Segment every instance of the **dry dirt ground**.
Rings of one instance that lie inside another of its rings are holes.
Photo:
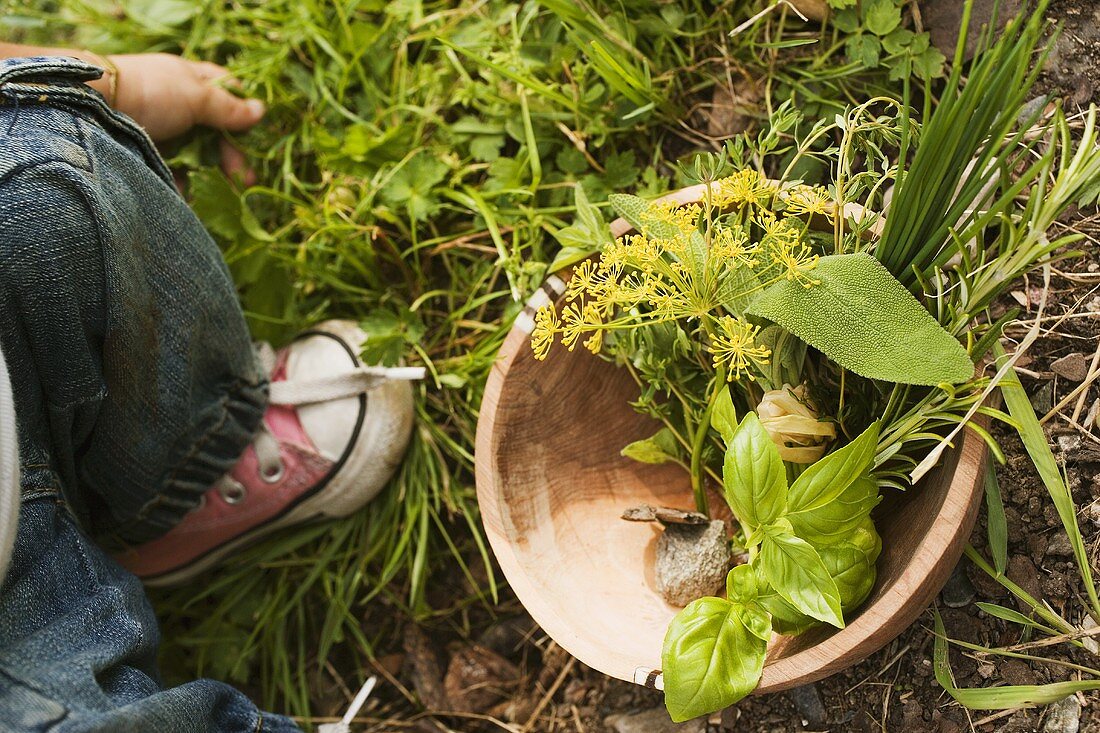
[[[468,611],[437,625],[406,626],[402,650],[382,658],[377,668],[388,681],[366,713],[370,730],[644,733],[722,731],[777,733],[792,731],[889,731],[953,733],[957,731],[1100,731],[1100,694],[1084,694],[1062,705],[1056,716],[1050,709],[1022,710],[1005,714],[969,713],[952,702],[935,681],[932,668],[931,609],[897,639],[859,665],[813,685],[787,693],[750,698],[708,721],[695,721],[675,728],[666,720],[659,693],[609,679],[570,658],[541,632],[512,597],[507,597],[490,612],[474,604]],[[1076,622],[1082,592],[1057,515],[1018,441],[1005,429],[996,432],[1009,460],[997,470],[1004,498],[1010,538],[1008,576]],[[1034,344],[1021,377],[1038,410],[1047,411],[1076,386],[1073,359],[1051,365],[1072,353],[1091,361],[1100,340],[1100,216],[1086,212],[1071,216],[1067,223],[1090,236],[1082,245],[1090,255],[1060,264],[1049,295],[1047,315],[1074,314]],[[1093,0],[1054,1],[1050,13],[1065,24],[1041,83],[1064,97],[1070,110],[1100,98],[1100,3]],[[964,559],[937,602],[949,636],[989,646],[1017,643],[1019,628],[984,614],[974,601],[1015,605],[1004,589]],[[1096,550],[1100,534],[1100,462],[1100,427],[1085,436],[1059,415],[1046,424],[1057,455],[1065,463],[1087,546]],[[1064,669],[1014,660],[983,660],[954,648],[952,661],[958,685],[1034,684],[1068,678]],[[1063,645],[1041,651],[1046,655],[1097,667],[1098,657]],[[1039,282],[1020,285],[1013,298],[1033,313]],[[976,548],[986,546],[984,509],[971,539]],[[436,593],[471,595],[471,587],[440,587]],[[1093,384],[1085,401],[1086,409],[1100,398],[1100,388]]]

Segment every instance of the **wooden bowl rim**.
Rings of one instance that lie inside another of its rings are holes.
[[[914,550],[912,560],[890,586],[890,594],[863,608],[851,623],[810,647],[766,664],[754,695],[776,692],[813,682],[857,663],[884,646],[913,621],[939,591],[960,557],[976,518],[982,492],[980,482],[988,456],[984,441],[973,431],[966,430],[957,448],[945,455],[959,454],[945,499],[930,530]],[[532,297],[503,342],[487,380],[475,441],[475,476],[477,497],[482,516],[502,517],[501,490],[491,464],[499,397],[514,360],[529,346],[533,312],[563,295],[565,282],[552,273]],[[600,660],[586,659],[575,652],[569,622],[561,623],[555,610],[543,601],[544,595],[528,577],[509,538],[492,523],[483,523],[487,537],[504,575],[529,614],[552,639],[582,662],[614,678],[660,688],[659,670],[609,670],[601,667]],[[655,201],[686,205],[703,201],[708,184],[699,184],[670,192]],[[634,230],[630,224],[620,217],[610,224],[611,235],[617,238]],[[868,211],[856,203],[844,204],[844,217],[860,220]],[[880,215],[866,231],[872,237],[880,236],[885,221]]]

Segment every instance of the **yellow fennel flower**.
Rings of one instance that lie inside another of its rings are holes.
[[[536,360],[540,361],[545,359],[553,343],[555,334],[560,330],[560,324],[557,313],[553,305],[545,305],[537,311],[534,319],[535,325],[532,331],[531,344]]]
[[[751,381],[756,377],[748,370],[754,365],[762,365],[767,363],[772,352],[765,346],[756,344],[755,339],[760,330],[759,326],[754,326],[745,321],[729,316],[724,316],[718,320],[719,333],[712,334],[710,348],[713,358],[713,363],[716,368],[723,366],[727,369],[727,380],[732,381],[739,378],[744,374]]]
[[[712,195],[714,205],[722,209],[745,205],[761,208],[766,206],[775,192],[773,185],[756,171],[751,169],[739,171],[728,177],[719,180]]]
[[[834,203],[827,190],[818,186],[797,185],[783,193],[783,198],[786,205],[786,212],[793,215],[826,215],[830,213]]]

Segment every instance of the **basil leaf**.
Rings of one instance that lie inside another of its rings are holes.
[[[790,521],[794,534],[812,544],[822,553],[824,547],[848,539],[852,532],[868,519],[871,511],[881,500],[876,481],[869,475],[865,474],[858,478],[836,498],[826,505],[814,510],[788,514],[785,517]]]
[[[751,534],[752,530],[777,518],[785,511],[787,482],[785,469],[777,448],[760,422],[755,412],[749,412],[742,421],[728,443],[723,470],[724,495],[732,510],[744,527],[746,536]]]
[[[766,584],[749,564],[742,564],[731,569],[727,576],[726,586],[728,599],[735,602],[748,603],[756,599],[761,591],[761,586]]]
[[[881,550],[881,540],[871,520],[868,518],[843,541],[820,549],[819,554],[826,568],[836,584],[840,597],[841,607],[846,612],[860,605],[868,596],[874,584],[876,576],[876,562]]]
[[[677,460],[678,452],[678,445],[674,436],[668,428],[663,428],[652,437],[631,443],[624,447],[621,451],[621,455],[643,463],[652,464],[660,464]]]
[[[770,640],[772,633],[771,618],[764,608],[755,603],[751,603],[746,605],[734,604],[735,610],[739,619],[748,631],[765,642]]]
[[[759,597],[757,603],[770,614],[773,630],[779,634],[792,636],[800,634],[814,627],[818,626],[821,622],[808,615],[801,613],[772,589],[770,593]]]
[[[676,615],[667,630],[662,653],[662,659],[666,707],[673,721],[679,722],[722,709],[740,700],[756,687],[761,675],[768,643],[747,628],[742,618],[746,607],[719,598],[705,597],[691,603]]]
[[[713,405],[711,413],[711,425],[721,436],[724,442],[730,443],[737,428],[737,418],[730,391],[728,387],[723,385]]]
[[[877,421],[850,443],[815,462],[801,474],[791,487],[787,498],[788,510],[791,514],[816,510],[827,505],[835,499],[869,468],[874,458],[877,446],[879,427]]]
[[[821,621],[843,628],[839,591],[817,551],[807,542],[791,534],[778,531],[767,531],[764,536],[759,556],[763,573],[769,584],[788,602],[798,610]]]
[[[772,628],[777,633],[785,635],[797,635],[821,623],[819,621],[799,611],[781,597],[768,583],[760,566],[760,557],[758,554],[752,563],[753,571],[757,581],[759,591],[754,602],[762,608],[771,616]]]
[[[823,256],[808,274],[817,283],[807,288],[800,281],[783,279],[762,291],[746,311],[779,324],[844,368],[865,377],[897,383],[934,386],[943,382],[960,383],[972,378],[974,367],[965,349],[883,265],[867,253]]]

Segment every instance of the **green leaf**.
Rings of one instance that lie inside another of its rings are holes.
[[[912,59],[913,63],[913,72],[918,76],[926,80],[942,76],[946,58],[936,47],[928,47],[923,51],[914,55]]]
[[[636,230],[640,231],[642,227],[642,214],[649,208],[649,202],[637,196],[626,194],[614,193],[608,196],[608,201],[614,210]]]
[[[867,474],[856,479],[838,496],[826,505],[814,510],[785,515],[790,522],[794,533],[820,550],[825,546],[843,541],[869,517],[871,510],[881,501],[876,480]]]
[[[583,187],[578,185],[574,187],[574,197],[576,209],[576,216],[573,224],[558,230],[553,235],[563,246],[549,267],[549,272],[555,272],[574,264],[596,253],[611,240],[610,230],[597,207],[590,203]]]
[[[881,39],[883,49],[888,53],[892,55],[898,54],[910,47],[915,36],[914,32],[904,28],[897,28],[888,35]]]
[[[724,442],[728,443],[732,440],[737,428],[737,416],[729,388],[723,385],[720,389],[711,410],[711,425],[721,436]]]
[[[264,230],[247,204],[229,180],[219,169],[205,168],[190,172],[188,190],[191,207],[211,232],[228,243],[236,243],[250,239],[268,242],[274,241],[273,237]]]
[[[747,312],[778,323],[843,367],[864,377],[906,384],[933,386],[944,382],[961,383],[970,379],[974,368],[965,350],[875,258],[865,253],[822,257],[809,275],[819,283],[808,288],[795,281],[783,280],[764,290],[751,305]]]
[[[875,456],[880,426],[875,422],[850,443],[818,460],[803,472],[790,488],[787,498],[788,511],[790,515],[802,512],[812,512],[827,506],[839,496],[858,478],[867,472]]]
[[[831,19],[831,24],[842,32],[851,34],[856,33],[859,29],[859,17],[857,12],[853,7],[849,7],[855,4],[854,0],[848,6],[832,14]]]
[[[865,518],[862,524],[850,533],[848,537],[839,543],[819,548],[819,554],[823,563],[836,584],[840,598],[841,608],[845,613],[863,603],[871,591],[876,577],[876,562],[881,551],[881,540],[870,518]]]
[[[764,575],[771,586],[788,602],[798,610],[814,618],[840,628],[844,626],[839,591],[817,551],[806,541],[786,532],[766,531],[762,544],[759,557]]]
[[[987,537],[997,573],[1003,575],[1007,567],[1008,540],[1007,522],[999,485],[994,466],[991,461],[987,466],[985,480],[985,495],[987,515]]]
[[[1063,699],[1076,692],[1100,689],[1100,679],[1077,680],[1038,685],[1012,685],[989,688],[957,688],[951,674],[948,656],[948,642],[942,619],[937,609],[934,616],[935,628],[934,657],[933,664],[936,678],[941,687],[958,702],[967,708],[981,710],[999,710],[1049,704]]]
[[[861,33],[850,36],[846,43],[846,54],[851,60],[856,61],[866,67],[871,68],[876,66],[880,59],[881,46],[878,38],[869,34]]]
[[[772,633],[772,628],[770,615],[756,603],[740,604],[734,603],[735,611],[742,623],[752,634],[766,643],[770,640]]]
[[[864,5],[864,22],[867,29],[878,36],[884,36],[890,33],[901,24],[901,9],[896,6],[893,0],[869,0]]]
[[[379,198],[392,208],[403,208],[413,221],[425,220],[440,207],[439,199],[434,190],[445,178],[449,170],[447,164],[427,151],[422,151],[413,157],[403,166],[395,170],[379,191]]]
[[[1009,622],[1039,629],[1053,636],[1058,634],[1058,631],[1027,616],[1015,610],[1007,608],[1001,605],[978,601],[975,604],[978,608],[993,616]]]
[[[1017,429],[1026,450],[1053,502],[1070,542],[1078,569],[1095,616],[1100,618],[1100,602],[1093,579],[1090,560],[1078,523],[1072,495],[1060,471],[1043,429],[1014,369],[1010,367],[1001,379],[1000,388],[1010,415],[1016,421]],[[1005,354],[1003,347],[997,341],[993,346],[998,363],[1004,362]]]
[[[663,428],[650,438],[633,442],[624,447],[621,451],[621,455],[643,463],[652,464],[661,464],[677,460],[678,452],[678,447],[674,434],[667,428]]]
[[[731,569],[727,576],[726,586],[728,599],[735,602],[748,603],[754,601],[761,592],[761,579],[750,564],[741,564]]]
[[[742,619],[744,606],[721,599],[706,597],[694,601],[676,615],[667,630],[662,652],[665,704],[673,721],[679,722],[723,709],[746,696],[757,686],[762,672],[767,642],[748,629]]]
[[[775,445],[754,412],[748,412],[728,442],[723,469],[724,496],[748,535],[753,530],[776,519],[784,512],[786,505],[785,499],[787,484],[785,468]]]

